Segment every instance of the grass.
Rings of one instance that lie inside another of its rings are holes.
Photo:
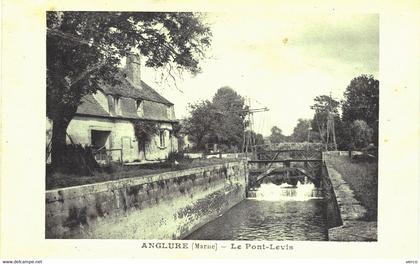
[[[367,214],[364,220],[372,221],[376,221],[377,219],[378,190],[378,165],[377,161],[366,161],[356,162],[345,156],[333,156],[329,158],[329,162],[342,176],[345,181],[349,184],[350,188],[354,191],[355,197],[367,210]]]
[[[175,164],[168,162],[155,163],[126,166],[113,165],[109,167],[104,168],[102,172],[94,172],[94,175],[88,176],[83,176],[71,174],[55,173],[49,173],[47,170],[46,181],[46,189],[49,190],[60,188],[89,184],[134,177],[140,177],[153,174],[157,174],[172,171],[182,170],[227,162],[235,160],[236,159],[226,159],[212,158],[210,159],[188,159],[180,161],[179,164]]]

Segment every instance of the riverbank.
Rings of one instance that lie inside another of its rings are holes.
[[[79,186],[63,188],[46,191],[45,205],[46,215],[45,238],[97,239],[181,239],[203,225],[213,220],[244,199],[248,173],[245,160],[235,161],[189,169],[129,178]]]
[[[92,175],[86,176],[73,174],[53,173],[47,173],[46,178],[46,190],[51,190],[59,188],[63,188],[110,181],[129,178],[141,177],[154,174],[190,169],[236,161],[238,159],[230,158],[213,158],[209,159],[186,159],[180,160],[176,165],[172,162],[166,162],[120,166],[122,165],[113,164],[102,170],[104,171],[94,171]]]
[[[363,220],[370,221],[377,221],[378,188],[378,166],[377,162],[370,162],[366,161],[356,162],[352,162],[348,156],[330,156],[328,162],[330,165],[340,173],[344,181],[349,184],[350,188],[354,191],[354,196],[367,211]]]
[[[336,195],[340,210],[343,225],[339,227],[329,229],[329,240],[334,241],[377,241],[377,164],[367,164],[351,163],[350,157],[324,155],[328,172],[330,178]]]

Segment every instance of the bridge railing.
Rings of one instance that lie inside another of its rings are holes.
[[[263,151],[257,152],[256,156],[257,160],[261,160],[280,159],[278,160],[287,159],[321,159],[322,157],[322,153],[321,151],[313,150],[265,150],[267,151]]]

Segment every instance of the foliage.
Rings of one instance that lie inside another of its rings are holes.
[[[338,108],[340,104],[339,102],[326,95],[322,95],[314,98],[314,104],[310,108],[315,111],[314,117],[312,120],[311,126],[313,130],[318,131],[322,141],[327,143],[327,120],[331,114],[336,121],[339,117]]]
[[[218,89],[212,100],[212,104],[214,108],[214,112],[215,114],[211,138],[215,141],[212,143],[217,143],[220,145],[225,145],[231,148],[241,149],[245,124],[244,119],[245,119],[244,104],[244,98],[238,94],[230,87],[223,87]]]
[[[263,145],[265,143],[263,135],[259,133],[258,132],[255,136],[255,144],[258,145]]]
[[[286,141],[286,136],[282,134],[282,130],[276,126],[273,126],[271,129],[271,135],[269,137],[270,142],[273,144],[284,142]]]
[[[209,27],[202,22],[202,17],[197,13],[159,12],[64,12],[49,11],[47,15],[47,116],[53,120],[52,153],[52,165],[56,167],[59,155],[64,147],[67,127],[74,115],[84,95],[91,94],[97,90],[99,82],[105,82],[112,85],[118,83],[118,75],[121,59],[134,51],[142,55],[146,66],[162,69],[174,79],[174,71],[185,71],[196,75],[200,70],[199,61],[204,57],[206,49],[210,46],[211,33]]]
[[[184,161],[192,161],[189,157],[184,155],[184,152],[180,151],[174,151],[170,152],[165,160],[167,161],[165,162],[174,163],[175,161],[179,162]]]
[[[309,119],[298,119],[298,122],[296,126],[293,131],[292,135],[291,136],[293,141],[296,142],[302,142],[309,141],[311,135],[309,134],[313,131],[310,131],[311,127],[311,120]]]
[[[337,118],[334,118],[334,123],[336,138],[337,146],[339,150],[349,150],[353,149],[351,131],[350,126],[351,128],[351,123],[347,122],[343,122],[339,117],[335,117]]]
[[[333,115],[334,125],[337,145],[340,150],[348,150],[356,148],[361,148],[372,142],[377,146],[378,140],[379,81],[375,80],[372,76],[362,75],[355,78],[351,81],[344,94],[344,100],[341,101],[342,109],[342,118],[340,118],[339,111],[340,103],[326,95],[318,96],[314,99],[315,104],[310,107],[315,111],[311,124],[312,129],[318,131],[322,142],[326,142],[327,128],[326,124],[328,119],[329,114]],[[362,120],[365,121],[365,124],[359,122]],[[354,123],[357,119],[358,122]]]
[[[179,122],[175,122],[177,123],[172,123],[172,135],[178,138],[180,135],[180,133],[182,126]]]
[[[215,121],[214,118],[215,114],[215,110],[210,101],[206,100],[195,104],[190,104],[189,107],[190,117],[185,120],[186,131],[190,137],[190,140],[196,144],[196,148],[201,150],[205,148],[205,144],[209,142],[210,133],[214,129],[214,125]]]
[[[144,152],[146,145],[146,144],[151,143],[150,142],[153,137],[154,136],[158,134],[159,130],[159,126],[154,121],[142,120],[132,120],[132,122],[134,129],[135,136],[137,140],[139,145],[139,149],[143,150]]]
[[[89,176],[93,174],[95,170],[100,170],[100,168],[94,157],[93,150],[90,146],[83,146],[78,144],[76,145],[66,145],[62,148],[62,152],[60,156],[58,156],[62,159],[61,164],[65,165],[57,169],[56,171],[63,173],[81,175]]]
[[[322,140],[320,135],[318,131],[315,131],[311,129],[311,130],[309,134],[309,142],[312,143],[318,143],[322,142]],[[312,120],[310,121],[311,123],[311,127],[312,125]]]
[[[353,79],[348,86],[344,94],[344,98],[342,105],[342,111],[343,109],[342,117],[343,121],[351,123],[356,120],[364,120],[367,124],[367,125],[373,129],[373,135],[372,140],[377,147],[378,141],[379,106],[379,81],[368,75],[362,75]]]
[[[264,138],[262,134],[256,133],[254,131],[250,131],[248,130],[246,131],[245,132],[245,133],[247,137],[250,132],[251,139],[252,137],[255,141],[255,145],[263,145],[264,143]]]
[[[363,120],[355,120],[352,124],[350,128],[351,128],[351,135],[353,147],[357,149],[361,149],[367,146],[371,142],[373,134],[373,129],[369,127],[367,123]]]
[[[275,144],[270,145],[269,150],[308,150],[325,151],[325,144],[321,143],[317,143],[299,142],[283,142]]]
[[[205,143],[214,143],[218,144],[219,148],[228,150],[235,149],[240,149],[242,144],[245,122],[244,99],[232,89],[228,87],[223,87],[218,89],[211,102],[207,100],[189,105],[190,116],[186,121],[186,129],[191,138],[192,141],[196,143],[197,149],[201,150],[205,148]]]

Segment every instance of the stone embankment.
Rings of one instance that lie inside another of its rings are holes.
[[[245,159],[237,161],[197,168],[106,182],[51,190],[46,192],[46,238],[95,238],[130,239],[179,239],[186,236],[204,224],[214,219],[244,199],[248,173]]]
[[[324,158],[329,176],[334,190],[339,207],[342,221],[344,225],[329,229],[329,241],[377,241],[377,221],[365,221],[363,220],[367,211],[355,197],[355,196],[349,185],[344,181],[342,175],[328,163],[328,156],[324,154]]]

